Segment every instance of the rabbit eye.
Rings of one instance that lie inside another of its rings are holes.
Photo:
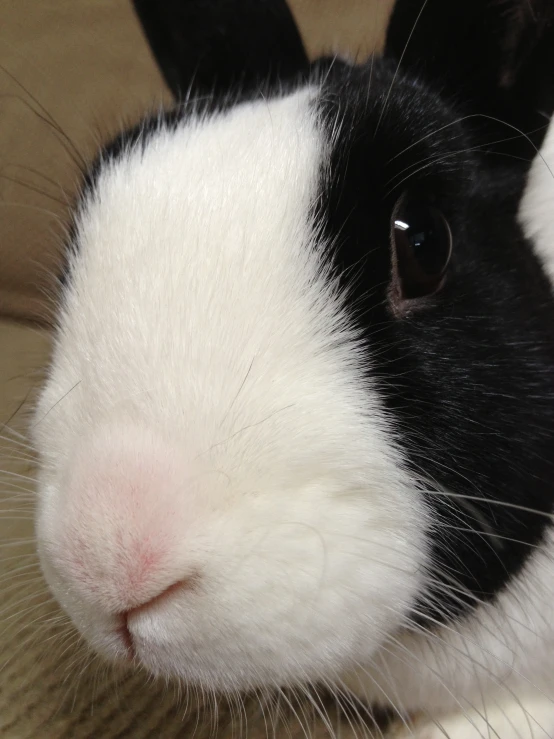
[[[452,254],[452,235],[448,222],[440,210],[420,199],[404,195],[398,201],[393,212],[391,228],[391,238],[395,253],[397,277],[402,297],[407,299],[421,297],[436,292],[441,285]]]

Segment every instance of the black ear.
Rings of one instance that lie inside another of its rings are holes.
[[[292,14],[284,0],[133,0],[134,7],[158,65],[173,95],[179,100],[192,87],[195,93],[225,94],[240,86],[242,92],[254,91],[259,86],[294,78],[308,68],[308,60]]]
[[[459,104],[463,113],[474,115],[473,128],[482,135],[481,140],[489,144],[497,139],[518,137],[509,142],[492,145],[492,150],[529,158],[535,151],[525,136],[518,135],[514,128],[528,135],[535,146],[540,146],[554,106],[554,0],[397,0],[388,31],[385,53],[400,61],[401,66],[414,71]],[[498,123],[485,116],[504,121]]]

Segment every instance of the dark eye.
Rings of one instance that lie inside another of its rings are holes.
[[[396,268],[402,298],[415,298],[431,294],[440,287],[452,253],[452,236],[449,224],[440,210],[423,201],[404,194],[397,203],[393,211],[391,235],[395,252]]]

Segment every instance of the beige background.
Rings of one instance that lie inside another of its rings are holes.
[[[0,738],[5,739],[158,739],[212,735],[213,709],[194,699],[188,705],[163,685],[147,684],[145,675],[116,673],[91,658],[47,592],[38,567],[33,542],[33,460],[24,438],[35,392],[47,363],[50,335],[43,329],[10,322],[9,317],[46,323],[51,311],[51,276],[58,258],[77,179],[79,158],[89,159],[100,141],[159,102],[169,100],[127,0],[0,0],[0,317],[0,405]],[[293,0],[292,5],[311,57],[323,51],[347,51],[362,58],[380,45],[392,0]],[[239,721],[232,725],[230,709],[220,706],[216,739],[246,735]],[[305,737],[305,731],[282,703],[283,719],[270,737]],[[255,703],[247,704],[249,738],[258,739],[267,736],[265,719]],[[303,723],[314,739],[330,734],[307,710]],[[348,739],[356,734],[344,721],[339,736]]]

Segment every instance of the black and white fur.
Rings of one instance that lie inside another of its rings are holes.
[[[545,136],[554,96],[552,12],[546,2],[397,0],[384,56],[357,67],[335,59],[308,63],[288,7],[277,0],[174,2],[135,1],[158,64],[179,101],[175,110],[152,117],[107,146],[85,178],[71,238],[53,361],[38,407],[35,440],[41,459],[37,536],[44,572],[53,591],[92,647],[112,658],[133,658],[153,671],[221,692],[313,683],[348,687],[370,705],[426,718],[413,729],[416,737],[554,737],[554,535],[550,524],[554,501],[554,177],[554,131]],[[415,299],[402,293],[391,225],[399,199],[407,193],[443,212],[452,234],[453,254],[439,289]]]

